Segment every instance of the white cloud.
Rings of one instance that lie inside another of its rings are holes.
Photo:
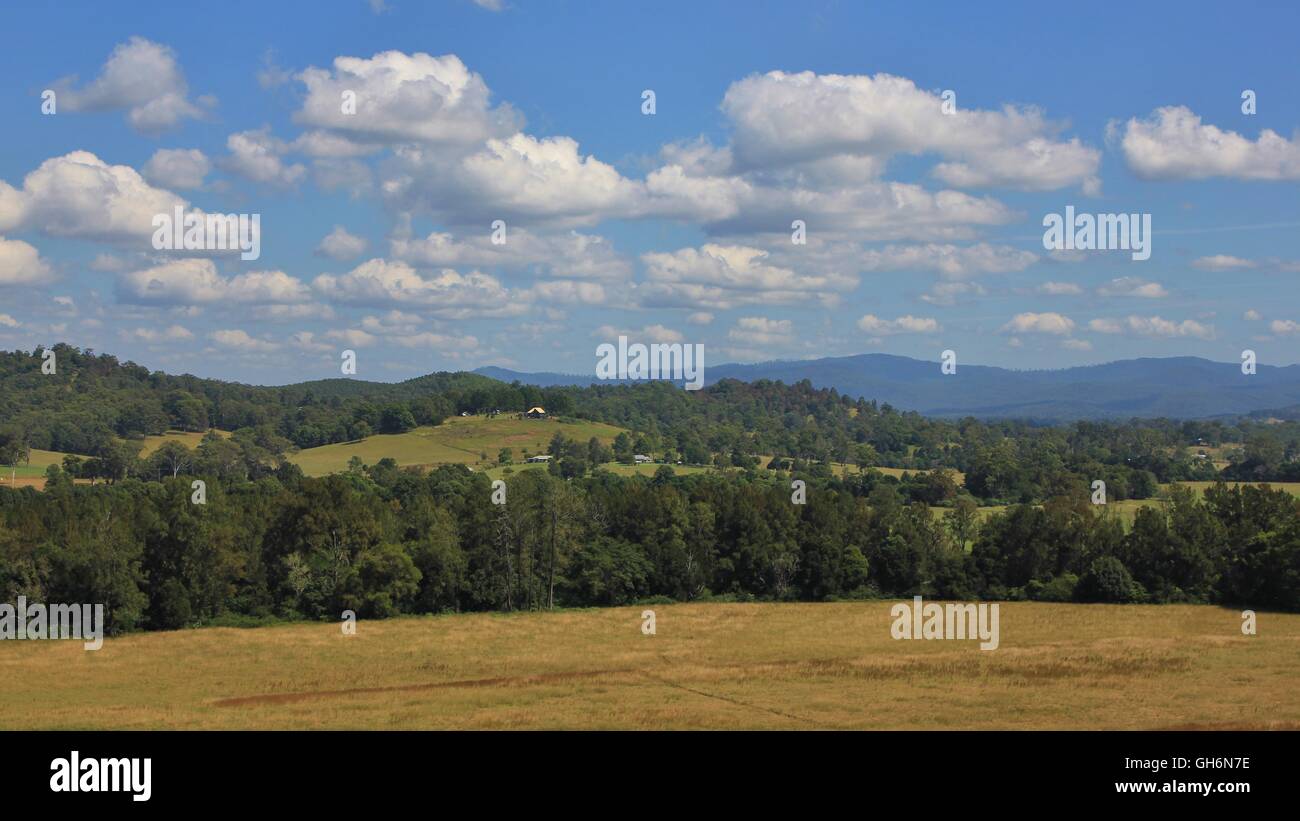
[[[1262,130],[1258,139],[1253,141],[1233,131],[1224,131],[1215,126],[1202,123],[1202,118],[1183,105],[1158,108],[1146,121],[1132,118],[1125,124],[1120,144],[1129,167],[1140,177],[1158,180],[1203,179],[1213,177],[1225,177],[1242,180],[1300,180],[1300,139],[1289,140],[1269,129]],[[1118,134],[1119,125],[1112,122],[1111,133]]]
[[[1080,295],[1084,292],[1080,286],[1074,283],[1049,281],[1041,284],[1036,288],[1037,292],[1042,294],[1059,296],[1072,295]]]
[[[742,317],[737,320],[735,327],[728,332],[728,337],[739,343],[761,347],[776,345],[787,345],[795,338],[792,320],[774,320],[763,317]]]
[[[960,279],[974,274],[1018,272],[1028,267],[1038,260],[1037,255],[1031,252],[981,242],[967,246],[931,243],[919,245],[890,245],[881,250],[867,250],[862,253],[860,265],[867,270],[921,270],[934,272],[946,279]]]
[[[316,250],[317,253],[339,261],[354,259],[364,253],[368,246],[368,242],[364,238],[350,233],[342,225],[335,225],[332,231],[322,239]]]
[[[883,336],[910,333],[932,333],[940,330],[940,326],[936,319],[930,318],[915,317],[910,315],[901,316],[894,320],[886,320],[867,313],[857,321],[857,328],[873,336]]]
[[[188,92],[187,83],[171,48],[137,36],[116,46],[96,78],[81,89],[72,88],[75,78],[65,78],[55,83],[59,110],[96,112],[128,110],[127,121],[139,132],[153,134],[175,127],[184,119],[202,117],[203,111],[187,99]]]
[[[471,335],[465,335],[445,334],[425,331],[406,335],[399,335],[390,337],[391,341],[400,346],[410,348],[427,348],[444,352],[457,350],[464,351],[476,350],[479,346],[477,338]]]
[[[1074,331],[1075,323],[1071,319],[1061,314],[1053,312],[1036,313],[1032,312],[1023,312],[1014,317],[1001,328],[1002,332],[1017,333],[1038,333],[1058,335],[1068,335]]]
[[[376,336],[362,329],[335,329],[326,332],[324,337],[337,341],[354,348],[367,347],[374,345],[378,340]]]
[[[269,127],[257,130],[231,134],[227,139],[227,146],[231,153],[220,161],[222,166],[233,173],[261,184],[283,187],[293,187],[305,177],[307,170],[303,164],[287,164],[280,158],[288,149],[285,143],[271,136]]]
[[[0,325],[9,328],[19,328],[23,324],[11,316],[7,314],[0,313]]]
[[[1263,317],[1259,312],[1253,309],[1248,309],[1243,315],[1242,319],[1249,321],[1260,321]]]
[[[182,326],[174,324],[164,329],[146,328],[136,328],[130,331],[125,330],[121,332],[122,337],[153,344],[157,344],[167,342],[186,341],[194,338],[194,334]]]
[[[220,347],[248,353],[268,353],[278,350],[280,346],[272,342],[253,338],[245,331],[241,329],[226,329],[212,332],[208,337]]]
[[[123,274],[118,279],[118,299],[141,304],[175,304],[188,305],[218,303],[261,303],[284,304],[301,303],[309,300],[310,294],[304,283],[280,271],[255,271],[227,278],[221,276],[212,260],[201,258],[188,258],[170,261],[152,267]]]
[[[743,304],[783,304],[818,300],[825,304],[834,303],[841,293],[852,289],[858,283],[855,277],[836,273],[816,274],[801,274],[792,269],[769,264],[767,252],[753,247],[706,244],[697,249],[686,248],[670,253],[646,253],[642,258],[646,266],[645,281],[640,288],[642,304],[654,306],[727,308]]]
[[[1234,256],[1221,254],[1197,258],[1190,264],[1196,268],[1209,271],[1224,271],[1240,269],[1249,269],[1257,267],[1255,262]]]
[[[415,141],[433,145],[466,147],[480,144],[489,138],[507,136],[518,130],[521,118],[508,106],[491,107],[489,89],[479,75],[470,71],[456,55],[437,57],[424,53],[408,54],[388,50],[370,58],[336,57],[331,70],[312,67],[297,76],[307,88],[302,108],[295,114],[295,120],[305,125],[333,130],[362,142],[393,143]],[[341,104],[345,90],[356,94],[356,114],[344,114]]]
[[[1107,283],[1097,288],[1097,295],[1105,297],[1164,298],[1168,296],[1168,292],[1161,284],[1132,277],[1113,278]]]
[[[495,278],[477,271],[464,274],[447,268],[426,277],[404,262],[376,258],[365,262],[343,275],[322,274],[312,281],[312,288],[323,297],[337,303],[377,307],[422,307],[432,314],[452,318],[517,315],[528,308]]]
[[[152,220],[156,214],[173,212],[175,206],[188,207],[188,202],[168,191],[150,186],[138,172],[128,166],[108,164],[87,151],[76,151],[45,161],[25,177],[22,190],[17,190],[0,181],[0,231],[17,226],[37,229],[49,235],[112,241],[147,239],[153,234]]]
[[[50,267],[41,257],[36,248],[29,244],[20,240],[10,240],[0,235],[0,286],[37,283],[42,281],[50,274]]]
[[[714,314],[707,312],[694,312],[687,317],[687,321],[691,324],[698,325],[708,325],[712,323],[714,319]]]
[[[434,232],[421,239],[394,238],[390,242],[390,257],[414,264],[435,267],[521,267],[535,265],[550,275],[569,279],[624,280],[631,278],[631,263],[619,254],[604,237],[572,231],[550,234],[536,234],[524,228],[511,228],[507,225],[506,242],[494,245],[489,229],[477,235],[456,237],[449,233]]]
[[[1300,334],[1300,324],[1292,320],[1274,320],[1269,324],[1269,328],[1272,333],[1280,336]]]
[[[167,188],[183,190],[200,188],[211,168],[211,163],[203,152],[197,149],[159,149],[142,168],[144,177],[153,183]]]
[[[1089,328],[1096,332],[1111,334],[1127,333],[1132,335],[1148,337],[1190,337],[1209,340],[1214,338],[1214,328],[1190,319],[1179,322],[1157,316],[1145,317],[1131,315],[1122,319],[1094,319],[1089,322]]]
[[[621,336],[627,337],[630,342],[665,344],[675,344],[685,342],[685,337],[679,332],[659,324],[644,325],[640,330],[632,329],[623,329],[610,325],[602,325],[591,334],[594,337],[611,341],[615,341]]]
[[[1061,342],[1063,347],[1073,350],[1084,351],[1092,350],[1092,343],[1086,340],[1076,339],[1066,339]]]
[[[1095,188],[1101,152],[1081,144],[1077,139],[1057,140],[1055,127],[1037,109],[1006,106],[999,112],[960,108],[951,115],[944,113],[941,96],[918,88],[910,79],[888,75],[818,75],[808,71],[792,74],[774,70],[733,83],[726,93],[721,107],[734,126],[733,154],[740,168],[789,166],[846,156],[884,160],[896,154],[937,154],[946,159],[933,170],[939,180],[962,187],[999,186],[1029,190],[1049,190],[1077,184]]]
[[[529,298],[533,297],[546,301],[559,303],[596,305],[605,303],[607,299],[606,291],[600,283],[566,280],[554,280],[536,283],[530,290],[515,292],[515,298]]]

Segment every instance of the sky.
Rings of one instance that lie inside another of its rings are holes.
[[[0,10],[0,349],[68,342],[157,369],[266,385],[338,376],[344,350],[356,352],[356,377],[384,382],[493,364],[522,371],[594,372],[599,344],[627,335],[630,342],[703,344],[706,364],[878,353],[1025,369],[1052,369],[1131,358],[1192,355],[1233,363],[1249,348],[1263,365],[1300,363],[1300,49],[1300,7],[1291,4],[1101,3],[1081,12],[1037,4],[803,2],[578,3],[555,0],[223,2],[198,14],[174,4],[70,2]],[[257,215],[258,250],[166,248],[158,219],[184,215]],[[1045,248],[1046,218],[1129,213],[1150,256],[1121,247]]]

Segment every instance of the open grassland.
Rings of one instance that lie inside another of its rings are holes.
[[[0,728],[779,728],[783,729],[1058,728],[1300,728],[1300,615],[1259,613],[1258,636],[1242,636],[1240,612],[1216,607],[1002,603],[1000,648],[982,652],[976,641],[895,641],[890,636],[890,601],[823,604],[656,604],[657,636],[641,634],[641,607],[520,614],[470,614],[359,622],[356,636],[343,636],[338,624],[300,624],[252,629],[210,628],[109,638],[100,651],[88,652],[72,641],[0,641]]]
[[[374,464],[384,458],[394,458],[401,466],[455,463],[484,467],[496,464],[500,449],[510,447],[515,460],[522,462],[526,455],[545,453],[553,436],[560,431],[567,437],[585,443],[593,436],[608,446],[622,429],[615,426],[588,421],[562,422],[554,419],[538,420],[522,419],[500,415],[494,418],[482,416],[448,418],[441,425],[420,427],[401,434],[375,435],[359,441],[327,445],[301,451],[289,457],[308,475],[322,475],[346,470],[349,460],[356,455],[366,464]]]
[[[1285,490],[1292,495],[1300,497],[1300,482],[1272,482],[1270,483],[1244,483],[1259,486],[1267,484],[1272,490]],[[1179,483],[1186,487],[1191,488],[1198,496],[1202,495],[1206,489],[1212,487],[1215,483],[1211,481],[1191,481]],[[1243,483],[1227,480],[1226,485],[1230,488]],[[1171,485],[1160,485],[1161,491],[1167,491]]]
[[[143,438],[143,446],[139,453],[139,458],[146,458],[156,451],[164,444],[169,441],[176,441],[191,449],[196,449],[208,432],[196,432],[172,430],[160,435],[150,435]],[[212,431],[226,439],[231,436],[230,432],[213,429]]]
[[[45,483],[45,472],[50,464],[61,464],[65,454],[60,452],[32,449],[29,453],[29,461],[15,466],[0,466],[0,486],[17,488],[32,487],[38,490],[43,490]]]

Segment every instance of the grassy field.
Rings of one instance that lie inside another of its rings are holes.
[[[207,432],[192,432],[171,430],[162,435],[152,435],[144,437],[143,446],[139,454],[139,458],[147,458],[165,443],[169,441],[177,441],[191,449],[197,448]],[[223,437],[228,438],[232,435],[228,432],[213,429],[214,432]]]
[[[458,463],[482,467],[495,466],[500,448],[511,447],[516,461],[523,461],[525,454],[545,453],[552,437],[558,432],[584,443],[594,436],[608,446],[622,429],[611,425],[585,421],[570,423],[553,419],[541,420],[518,419],[502,415],[491,419],[483,416],[451,417],[438,426],[417,428],[402,434],[372,436],[360,441],[327,445],[301,451],[290,458],[308,475],[322,475],[346,470],[348,462],[355,454],[367,464],[374,464],[384,457],[394,458],[401,466]]]
[[[470,614],[360,622],[355,636],[343,636],[337,624],[302,624],[252,629],[211,628],[110,638],[98,652],[83,651],[79,642],[9,641],[0,643],[0,728],[533,728],[861,728],[866,729],[981,728],[1300,728],[1300,615],[1259,613],[1258,636],[1242,636],[1239,611],[1206,606],[1128,606],[1002,603],[1000,648],[982,652],[974,641],[894,641],[890,634],[890,601],[828,604],[657,604],[657,636],[641,634],[641,607],[520,614]]]
[[[33,487],[41,491],[46,483],[44,478],[47,467],[52,464],[61,464],[63,459],[66,454],[58,452],[35,449],[30,449],[29,462],[12,467],[8,466],[0,466],[0,486],[20,488],[25,487]]]

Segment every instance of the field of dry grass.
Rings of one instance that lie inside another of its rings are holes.
[[[685,604],[656,606],[657,636],[641,634],[641,607],[524,614],[471,614],[361,622],[355,636],[343,636],[338,624],[301,624],[251,629],[214,628],[110,638],[99,652],[83,651],[79,642],[7,641],[0,643],[0,728],[782,728],[1015,728],[1300,728],[1300,615],[1259,613],[1258,636],[1242,636],[1238,611],[1206,606],[1126,606],[1002,603],[1000,648],[982,652],[975,641],[894,641],[889,633],[891,601],[829,604]]]

